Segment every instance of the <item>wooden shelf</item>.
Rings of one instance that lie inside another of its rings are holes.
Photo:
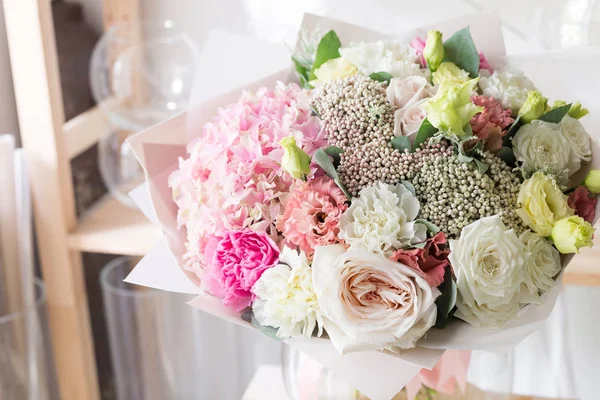
[[[140,256],[147,254],[160,239],[160,230],[155,226],[139,211],[123,205],[113,198],[107,195],[85,213],[75,230],[68,236],[68,244],[71,249],[86,252],[91,252]]]

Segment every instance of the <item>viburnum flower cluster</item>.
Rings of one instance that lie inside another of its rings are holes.
[[[543,294],[551,290],[562,270],[561,256],[592,245],[600,180],[600,171],[578,174],[592,159],[592,143],[580,120],[588,111],[580,105],[557,101],[552,105],[521,71],[497,67],[477,51],[466,28],[447,40],[436,30],[408,45],[391,40],[342,46],[334,31],[325,34],[315,52],[294,60],[302,87],[291,83],[244,93],[238,102],[223,108],[188,146],[188,154],[168,180],[178,209],[178,223],[187,233],[185,268],[196,276],[204,289],[263,330],[270,330],[279,338],[306,338],[325,333],[340,352],[382,350],[399,353],[414,346],[430,329],[441,329],[460,320],[477,327],[501,327],[517,318],[523,307],[543,302]]]

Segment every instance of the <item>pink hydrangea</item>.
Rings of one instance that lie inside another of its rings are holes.
[[[284,204],[284,211],[278,220],[277,227],[283,234],[289,247],[296,246],[310,258],[313,254],[316,246],[321,246],[338,243],[339,225],[340,216],[347,208],[347,198],[338,186],[328,177],[323,176],[308,182],[299,182],[293,185],[289,196]]]
[[[497,152],[502,146],[502,142],[507,129],[515,121],[511,117],[511,110],[503,108],[500,102],[491,97],[481,96],[478,95],[471,98],[474,104],[478,106],[484,107],[484,111],[474,116],[471,121],[471,126],[474,134],[478,139],[475,141],[485,141],[485,148],[493,152]]]
[[[250,230],[225,232],[221,237],[211,237],[204,249],[205,268],[203,278],[203,283],[210,293],[223,299],[223,304],[239,312],[248,307],[253,299],[252,288],[263,272],[277,263],[279,258],[279,250],[275,242],[264,232],[260,233]]]
[[[224,232],[245,229],[268,233],[273,239],[277,239],[277,233],[274,227],[276,217],[281,213],[281,202],[288,194],[293,179],[281,169],[281,159],[283,152],[279,143],[282,138],[292,135],[305,152],[311,155],[320,147],[326,146],[326,141],[320,120],[312,115],[309,93],[295,84],[285,85],[280,83],[273,89],[262,88],[254,92],[244,92],[238,102],[219,109],[217,116],[203,127],[202,133],[188,144],[188,157],[180,160],[179,168],[168,179],[178,211],[178,227],[185,227],[187,234],[185,267],[201,278],[204,261],[204,249],[210,237],[219,236]]]

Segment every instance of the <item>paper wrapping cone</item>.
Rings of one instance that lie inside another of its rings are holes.
[[[162,228],[163,239],[154,250],[145,257],[127,279],[128,282],[165,290],[197,295],[190,305],[231,322],[254,329],[251,325],[243,321],[238,314],[222,305],[221,300],[200,291],[196,277],[186,273],[180,268],[184,251],[185,233],[178,229],[176,219],[177,209],[167,184],[168,177],[178,166],[178,159],[186,155],[186,143],[201,132],[201,127],[215,115],[218,108],[237,101],[242,90],[274,85],[279,80],[288,81],[293,75],[293,70],[284,70],[254,83],[219,96],[191,108],[188,112],[138,134],[128,140],[145,171],[147,182],[133,193],[133,198],[144,213]],[[416,348],[397,356],[374,351],[340,355],[335,350],[331,342],[325,339],[289,340],[285,342],[316,360],[373,400],[390,400],[422,368],[432,368],[446,349],[498,349],[512,347],[533,332],[548,316],[554,305],[559,289],[558,285],[542,296],[542,305],[530,305],[521,310],[518,317],[501,329],[480,329],[458,321],[442,331],[432,329]],[[581,101],[591,112],[592,117],[583,118],[591,134],[600,117],[600,101],[587,92],[586,76],[594,76],[592,68],[600,66],[600,52],[593,54],[582,52],[579,57],[585,58],[589,73],[574,72],[570,59],[557,54],[506,58],[506,62],[524,69],[547,97]],[[478,14],[436,24],[435,28],[448,35],[468,24],[478,50],[483,51],[492,63],[502,62],[505,54],[499,18]],[[379,40],[385,36],[376,32],[338,21],[307,14],[302,25],[310,29],[318,24],[322,32],[334,28],[343,42]],[[424,37],[428,27],[397,36],[406,43],[416,35]],[[600,150],[594,141],[594,168],[600,168]]]

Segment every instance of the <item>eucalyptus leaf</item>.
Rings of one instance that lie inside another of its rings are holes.
[[[434,235],[440,232],[441,230],[438,226],[427,220],[423,219],[418,219],[414,222],[424,225],[427,228],[428,232]]]
[[[375,72],[369,75],[369,77],[373,80],[380,82],[387,82],[389,83],[393,77],[392,75],[384,71],[380,71],[382,72]]]
[[[339,187],[346,196],[348,199],[352,199],[352,195],[348,192],[345,186],[338,177],[334,179],[334,183]]]
[[[405,136],[400,136],[392,139],[390,142],[391,143],[393,148],[401,152],[403,154],[406,149],[410,152],[412,152],[413,151],[412,144],[409,138]]]
[[[324,149],[324,150],[327,154],[333,158],[333,163],[336,168],[340,164],[341,158],[341,154],[343,153],[343,149],[340,148],[336,146],[330,146]]]
[[[266,336],[281,341],[281,340],[278,336],[277,338],[277,333],[278,329],[270,326],[264,326],[260,324],[252,314],[251,321],[252,325],[260,332]]]
[[[413,149],[418,149],[422,143],[424,143],[429,139],[433,137],[439,130],[430,123],[426,117],[422,123],[416,135],[415,140],[413,145]]]
[[[320,119],[321,119],[321,116],[314,106],[315,105],[311,105],[311,107],[312,113]]]
[[[311,88],[310,87],[309,82],[309,77],[310,69],[311,67],[303,63],[296,58],[292,56],[293,61],[300,81],[302,88],[307,89]]]
[[[471,36],[469,26],[456,32],[443,43],[444,51],[444,61],[448,61],[454,63],[460,68],[466,71],[474,78],[479,75],[479,67],[480,61],[478,52]]]
[[[460,152],[459,153],[457,156],[458,160],[461,162],[469,163],[473,161],[474,159],[473,157],[469,156],[466,155]]]
[[[477,159],[474,159],[479,171],[481,174],[485,174],[488,170],[490,166],[487,164]]]
[[[504,161],[507,165],[508,166],[512,167],[516,166],[516,158],[513,151],[511,147],[510,147],[505,146],[500,149],[496,155],[498,157]]]
[[[309,75],[309,81],[316,79],[314,72],[324,63],[331,59],[340,58],[339,48],[341,47],[341,42],[339,38],[334,30],[329,30],[321,39],[318,45],[315,56],[315,60]]]
[[[314,153],[312,161],[317,163],[330,178],[333,179],[336,184],[344,193],[350,200],[352,197],[345,187],[341,181],[333,163],[330,158],[326,151],[322,148],[320,148]]]
[[[427,243],[428,242],[423,242],[419,243],[411,245],[411,247],[419,249],[424,249]]]
[[[416,195],[416,191],[413,185],[410,181],[409,181],[404,180],[400,182],[405,186],[406,190],[407,188],[415,197]]]
[[[553,109],[548,112],[540,117],[539,119],[546,122],[551,123],[560,123],[564,117],[569,111],[572,105],[570,102],[569,104],[559,107]]]
[[[435,301],[437,308],[437,318],[435,328],[442,329],[448,325],[456,309],[457,289],[456,283],[453,280],[451,268],[447,266],[444,273],[444,280],[438,288],[442,294]]]

